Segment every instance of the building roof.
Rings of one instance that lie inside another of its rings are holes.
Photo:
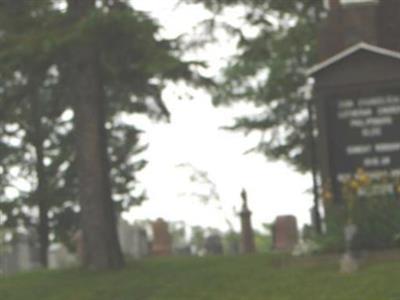
[[[328,59],[314,66],[308,70],[307,75],[312,76],[319,72],[340,61],[346,58],[359,51],[363,50],[371,52],[376,54],[385,56],[400,60],[400,52],[395,51],[387,49],[372,45],[367,43],[362,42],[347,49]]]

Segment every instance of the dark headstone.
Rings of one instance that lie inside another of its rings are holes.
[[[181,256],[188,256],[192,255],[192,251],[190,246],[189,245],[185,245],[185,246],[176,247],[174,250],[174,254]]]
[[[231,231],[227,233],[225,237],[226,244],[226,253],[230,255],[236,255],[240,253],[240,249],[241,235],[233,231]]]
[[[204,247],[206,251],[206,254],[211,255],[219,255],[223,254],[223,247],[220,235],[214,234],[206,238],[205,242]]]

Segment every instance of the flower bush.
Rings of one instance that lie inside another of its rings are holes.
[[[350,224],[356,225],[358,230],[353,246],[357,250],[374,250],[392,248],[400,245],[400,201],[399,197],[400,189],[399,178],[386,176],[372,178],[362,169],[358,169],[354,176],[342,184],[342,203],[335,203],[332,194],[328,188],[325,188],[322,194],[325,204],[326,213],[325,218],[325,223],[327,230],[324,236],[316,238],[323,252],[337,252],[344,250],[344,243],[343,230],[345,225]]]

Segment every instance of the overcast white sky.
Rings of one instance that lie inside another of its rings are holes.
[[[283,162],[269,162],[261,154],[242,154],[254,145],[259,137],[255,134],[246,137],[242,134],[223,131],[220,127],[231,123],[234,117],[255,110],[249,105],[241,104],[231,108],[213,108],[209,94],[201,91],[190,91],[194,99],[178,99],[178,94],[183,94],[183,86],[170,86],[163,92],[163,97],[172,114],[170,123],[153,123],[142,117],[136,117],[131,120],[147,132],[143,137],[150,146],[145,156],[149,160],[149,164],[139,177],[147,191],[149,199],[139,207],[134,208],[124,216],[132,221],[136,220],[162,218],[173,221],[184,221],[188,224],[215,227],[226,229],[225,217],[229,218],[238,229],[239,221],[232,208],[240,209],[240,192],[243,187],[247,189],[250,208],[253,212],[253,222],[255,227],[260,228],[262,223],[271,223],[278,214],[293,214],[297,216],[300,223],[309,222],[312,197],[306,191],[311,185],[311,176],[298,174]],[[151,13],[165,28],[162,34],[170,38],[188,30],[209,14],[197,6],[175,7],[176,0],[132,0],[134,7]],[[188,196],[197,187],[190,182],[188,169],[176,167],[184,163],[188,163],[208,173],[210,178],[216,185],[220,195],[220,203],[211,203],[206,206],[196,199]],[[216,74],[219,67],[223,66],[227,58],[235,51],[230,42],[224,40],[220,45],[211,47],[204,53],[197,53],[199,58],[209,60],[211,67],[208,73]],[[239,11],[231,10],[225,18],[237,21]]]

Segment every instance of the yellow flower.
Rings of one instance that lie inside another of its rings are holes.
[[[356,171],[356,178],[358,181],[359,185],[364,186],[368,185],[370,182],[371,181],[368,175],[365,171],[364,169],[360,168],[359,167]]]
[[[362,186],[366,186],[370,184],[371,181],[368,175],[366,174],[362,174],[364,175],[359,176],[358,180],[360,185]]]
[[[354,179],[353,178],[350,182],[350,188],[354,190],[354,191],[358,191],[358,190],[360,187],[360,185],[358,181]]]
[[[326,202],[330,202],[332,200],[333,196],[331,192],[327,190],[323,192],[323,198]]]

